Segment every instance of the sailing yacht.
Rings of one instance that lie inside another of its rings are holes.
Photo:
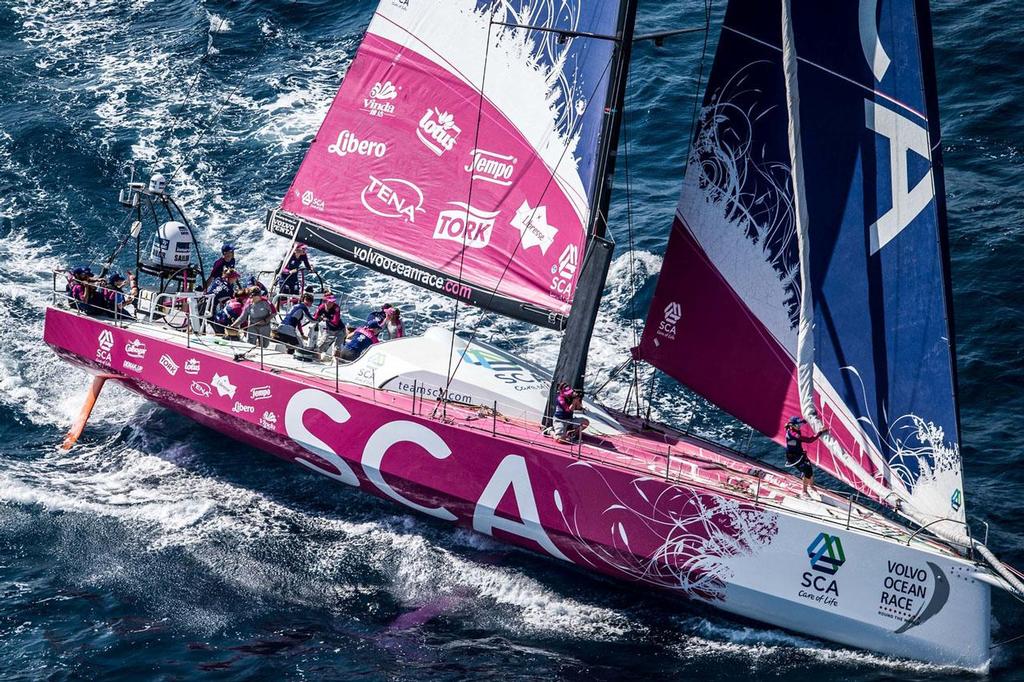
[[[218,432],[400,505],[580,567],[814,637],[892,655],[977,669],[989,664],[991,586],[1022,594],[1018,577],[970,533],[962,479],[941,147],[927,0],[862,0],[855,2],[731,0],[726,11],[650,313],[634,355],[781,444],[794,414],[827,433],[806,451],[809,459],[864,499],[825,489],[806,496],[794,475],[675,428],[589,402],[585,407],[592,425],[580,443],[560,443],[545,434],[554,384],[585,385],[588,348],[613,249],[607,220],[636,13],[636,0],[484,1],[382,0],[329,111],[280,206],[268,212],[267,231],[326,252],[486,311],[563,332],[555,368],[535,366],[480,338],[475,330],[430,329],[425,335],[380,342],[351,364],[307,362],[298,354],[208,334],[208,307],[194,285],[205,273],[191,264],[191,226],[162,183],[130,184],[121,201],[141,220],[166,214],[149,258],[137,258],[136,269],[158,283],[141,290],[134,315],[92,316],[75,309],[60,292],[46,312],[45,339],[60,357],[96,376],[69,445],[76,439],[105,380],[113,380]]]

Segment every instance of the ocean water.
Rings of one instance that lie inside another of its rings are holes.
[[[249,268],[273,265],[286,245],[261,231],[265,210],[280,200],[352,57],[375,4],[367,0],[165,0],[0,0],[0,318],[0,510],[0,679],[304,678],[308,679],[619,678],[961,679],[963,672],[876,656],[767,628],[609,582],[417,516],[235,443],[114,387],[107,388],[81,444],[68,454],[55,448],[83,400],[86,375],[59,363],[40,340],[52,269],[74,261],[101,261],[113,247],[121,216],[114,199],[132,159],[142,172],[171,172],[209,254],[230,237]],[[933,3],[948,190],[968,503],[972,518],[991,524],[990,545],[1010,563],[1024,566],[1024,521],[1020,517],[1024,446],[1017,419],[1024,413],[1024,299],[1018,278],[1024,253],[1024,45],[1018,4],[1008,0]],[[591,360],[598,375],[621,362],[650,298],[679,185],[704,41],[700,34],[635,49],[626,120],[635,261],[619,254],[613,266],[597,333],[620,342],[600,344]],[[451,302],[322,256],[317,263],[354,306],[386,298],[410,305],[413,330],[447,318]],[[731,443],[745,442],[746,431],[670,382],[656,382],[656,414]],[[490,338],[539,362],[552,363],[558,345],[554,334],[471,312]],[[640,31],[702,24],[702,3],[641,1]],[[1024,633],[1024,612],[1007,597],[994,596],[994,640]],[[1016,677],[1024,659],[1023,642],[995,648],[991,677]],[[620,246],[628,243],[623,171],[612,222]],[[627,384],[613,382],[604,398],[613,405],[625,399]],[[767,458],[777,451],[754,441]]]

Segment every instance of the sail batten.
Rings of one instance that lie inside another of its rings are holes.
[[[268,216],[268,229],[285,235],[294,227],[335,254],[421,285],[448,296],[544,326],[562,328],[570,311],[591,225],[591,202],[596,193],[602,118],[614,45],[605,38],[615,32],[620,15],[621,0],[551,2],[459,0],[407,2],[381,1],[346,77],[279,210]]]
[[[916,522],[946,519],[963,535],[964,510],[950,325],[941,164],[937,162],[938,122],[930,55],[927,1],[921,0],[866,0],[837,7],[806,0],[732,0],[728,7],[664,263],[638,354],[733,414],[781,443],[787,418],[801,414],[832,432],[808,452],[818,465],[872,498],[900,504]]]

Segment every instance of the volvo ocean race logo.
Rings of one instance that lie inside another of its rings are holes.
[[[141,359],[145,357],[147,350],[146,346],[140,339],[136,339],[125,345],[124,350],[129,356],[137,359]]]
[[[820,532],[807,547],[806,552],[812,570],[803,572],[798,596],[821,606],[839,607],[839,585],[834,576],[845,563],[846,558],[842,542],[839,536]]]
[[[551,270],[553,275],[550,290],[563,300],[568,300],[571,293],[572,282],[578,268],[579,250],[577,245],[569,243],[558,258],[558,263],[552,266]]]
[[[363,110],[373,116],[378,117],[390,117],[395,115],[395,107],[392,102],[397,96],[400,88],[395,86],[391,80],[379,81],[375,83],[367,97],[363,99]]]
[[[453,149],[462,130],[456,124],[453,115],[447,111],[443,112],[435,107],[427,110],[420,120],[416,133],[421,142],[437,156],[442,156],[445,152]]]
[[[401,218],[410,223],[415,223],[416,213],[424,210],[422,206],[424,198],[420,189],[412,183],[405,180],[394,178],[379,179],[371,175],[369,184],[364,188],[361,194],[361,200],[364,207],[373,214],[387,218]]]
[[[521,245],[524,251],[535,246],[539,247],[542,253],[546,255],[559,230],[547,222],[547,208],[543,206],[530,207],[528,201],[524,201],[511,221],[511,225],[521,232]]]
[[[471,153],[472,159],[464,169],[472,174],[472,179],[491,183],[507,187],[512,184],[512,179],[517,161],[515,157],[507,155],[503,155],[480,149],[472,149]]]
[[[439,213],[433,236],[434,239],[451,241],[463,244],[468,248],[483,248],[489,245],[496,218],[501,211],[490,212],[482,211],[464,203],[458,202],[449,202],[449,205],[457,208],[445,210]]]
[[[328,147],[328,152],[343,158],[349,154],[379,158],[384,157],[387,151],[387,147],[386,143],[369,140],[361,140],[348,130],[340,131],[336,142]]]
[[[949,580],[942,569],[936,564],[926,560],[927,569],[898,561],[887,560],[886,565],[887,570],[882,585],[877,615],[900,622],[894,633],[900,634],[925,622],[941,611],[948,601],[950,590]]]
[[[677,324],[681,318],[682,314],[681,305],[677,302],[673,301],[666,306],[663,312],[663,318],[658,326],[656,334],[670,340],[676,340]],[[655,345],[659,345],[657,340],[655,337]]]

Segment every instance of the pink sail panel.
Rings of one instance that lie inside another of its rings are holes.
[[[784,445],[786,421],[801,414],[795,360],[793,354],[750,309],[705,252],[680,217],[676,215],[658,285],[638,351],[639,357],[675,378],[737,418],[779,443]],[[815,402],[825,424],[867,475],[877,477],[879,470],[870,452],[861,446],[849,416],[834,409],[835,403],[817,393]],[[879,498],[863,481],[863,475],[853,472],[819,442],[804,446],[812,462],[871,498]],[[795,329],[789,342],[795,345]]]
[[[436,54],[425,56],[371,32],[386,19],[376,17],[317,136],[283,202],[282,209],[323,226],[355,242],[448,277],[560,315],[567,315],[586,242],[586,199],[571,152],[562,157],[565,172],[577,178],[566,182],[513,123]],[[354,260],[372,265],[372,257],[358,258]]]

